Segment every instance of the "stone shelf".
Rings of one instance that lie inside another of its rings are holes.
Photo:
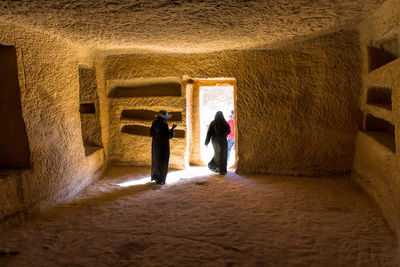
[[[400,59],[398,58],[389,63],[378,68],[374,70],[367,74],[365,80],[368,87],[372,86],[376,86],[390,88],[394,89],[399,87],[398,83],[398,79],[400,66]]]
[[[122,119],[119,121],[119,125],[122,127],[132,125],[136,125],[150,128],[152,123],[152,121],[148,120],[148,121],[129,119]],[[186,123],[175,122],[173,121],[168,120],[169,129],[170,128],[171,128],[173,123],[178,123],[178,127],[176,129],[175,127],[175,132],[178,130],[185,130],[186,128]]]
[[[95,153],[100,150],[103,150],[103,148],[98,146],[95,146],[85,145],[85,154],[87,157]]]
[[[390,104],[365,104],[362,110],[374,116],[375,117],[382,119],[389,122],[393,124],[394,123],[393,119],[393,115]]]
[[[124,125],[121,130],[122,133],[140,136],[145,136],[150,137],[150,127],[139,125]],[[175,129],[175,138],[185,138],[185,130],[177,129]]]
[[[384,132],[370,131],[363,131],[363,135],[364,134],[368,136],[374,141],[380,145],[384,148],[393,153],[397,152],[396,151],[395,136]]]
[[[121,112],[121,120],[128,121],[152,121],[156,118],[155,117],[158,112],[150,110],[142,109],[126,109]],[[181,122],[182,120],[182,112],[170,112],[171,116],[173,117],[167,121],[174,122]]]
[[[130,83],[118,84],[112,87],[108,96],[108,97],[113,98],[118,98],[122,97],[126,98],[137,97],[141,98],[144,97],[182,97],[181,84],[179,81],[166,80],[144,79],[146,80],[134,81]]]
[[[183,97],[146,97],[138,98],[140,97],[131,98],[125,97],[113,98],[109,98],[110,102],[111,109],[115,108],[115,112],[121,113],[120,107],[123,107],[123,109],[139,109],[139,107],[142,109],[156,109],[157,112],[160,109],[165,109],[168,111],[173,111],[182,110],[186,105],[186,97],[182,96]]]
[[[395,136],[395,128],[393,124],[389,121],[378,117],[370,113],[367,113],[365,118],[364,125],[364,133],[366,134],[394,153],[395,153],[396,149]]]

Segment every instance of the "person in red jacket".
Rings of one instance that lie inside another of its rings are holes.
[[[234,116],[234,109],[233,111],[232,109],[231,114],[229,117],[228,123],[230,127],[230,131],[229,135],[227,135],[228,150],[227,153],[227,159],[229,162],[229,158],[231,149],[235,147],[235,133]]]

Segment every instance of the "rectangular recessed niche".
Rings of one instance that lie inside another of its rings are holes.
[[[365,121],[365,129],[366,133],[372,137],[378,142],[385,146],[393,152],[395,152],[396,148],[395,147],[395,130],[394,125],[387,121],[373,116],[371,114],[367,114]]]
[[[85,150],[85,155],[88,156],[92,155],[94,153],[98,150],[102,148],[103,147],[96,146],[86,145],[84,146]]]
[[[122,127],[121,132],[124,133],[133,135],[146,136],[150,137],[150,127],[138,125],[126,125]],[[186,131],[182,130],[175,129],[175,133],[174,137],[177,138],[185,138],[185,132]]]
[[[391,88],[379,87],[370,87],[368,88],[367,97],[367,104],[375,105],[383,107],[390,110],[392,109],[392,90]]]
[[[99,101],[98,100],[97,86],[96,73],[94,68],[90,68],[84,64],[80,64],[78,68],[79,78],[79,94],[80,104],[79,111],[80,111],[82,139],[85,151],[85,155],[88,156],[94,153],[103,147],[102,143],[100,121],[97,115],[95,117],[96,111],[95,103]],[[94,115],[86,116],[89,114],[93,114]]]
[[[81,103],[80,106],[80,110],[79,108],[80,113],[85,114],[95,114],[95,107],[94,103]]]
[[[387,64],[396,59],[399,58],[399,43],[398,36],[395,37],[381,40],[374,43],[374,45],[368,47],[368,61],[369,71],[372,71],[382,66]]]
[[[176,128],[174,137],[177,138],[185,138],[185,132],[186,131],[177,129]]]
[[[112,88],[109,94],[109,97],[163,97],[167,96],[178,97],[182,96],[181,89],[181,83],[174,81],[162,81],[156,82],[152,81],[147,83],[143,82],[136,84],[120,86],[116,86]]]
[[[142,121],[153,121],[156,117],[156,115],[158,112],[150,110],[136,109],[132,109],[128,110],[123,110],[121,114],[121,119],[135,120]],[[167,120],[169,121],[173,121],[180,122],[182,121],[182,113],[180,112],[169,112],[172,116],[172,118]]]
[[[18,78],[16,50],[14,46],[4,46],[0,45],[0,126],[0,169],[21,169],[30,167],[30,155],[28,139],[24,121],[23,119],[20,98],[20,90]]]

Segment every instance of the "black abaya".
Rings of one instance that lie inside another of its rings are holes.
[[[213,171],[222,174],[227,172],[227,138],[226,136],[230,133],[230,129],[229,125],[224,118],[222,112],[217,112],[215,119],[211,123],[208,130],[206,139],[205,144],[208,145],[211,139],[213,144],[214,152],[214,156],[212,160],[208,163],[208,167]]]
[[[173,129],[169,130],[168,125],[166,120],[160,116],[155,120],[153,122],[150,131],[150,135],[152,138],[152,156],[151,177],[151,181],[155,180],[159,184],[164,184],[167,176],[170,153],[170,147],[169,140],[173,137],[174,133]]]

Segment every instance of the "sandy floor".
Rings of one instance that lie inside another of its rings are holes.
[[[346,177],[318,178],[275,177],[262,175],[244,176],[229,173],[225,176],[209,174],[202,168],[195,169],[195,173],[203,177],[179,180],[192,174],[178,172],[169,176],[166,182],[172,182],[163,187],[150,183],[146,169],[114,168],[109,172],[107,177],[90,187],[74,199],[33,220],[24,222],[21,226],[2,232],[0,236],[0,266],[399,266],[397,245],[394,237],[376,206]],[[137,185],[122,184],[136,178]]]

